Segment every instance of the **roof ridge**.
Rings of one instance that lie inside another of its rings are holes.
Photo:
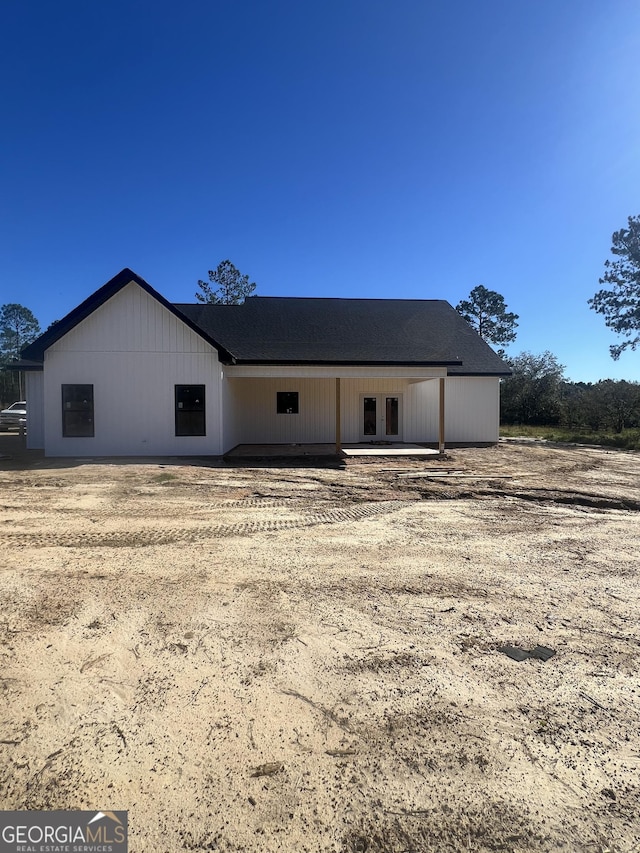
[[[235,304],[188,302],[177,301],[171,304],[178,305],[227,307],[236,308],[248,303],[248,302],[274,300],[321,302],[325,301],[340,302],[366,302],[370,303],[375,302],[388,304],[392,302],[399,303],[438,303],[451,304],[445,299],[428,298],[430,299],[409,298],[377,297],[373,298],[365,297],[325,297],[258,295],[254,295],[247,297],[244,303]]]
[[[350,301],[373,302],[447,302],[447,300],[431,298],[427,299],[413,298],[377,297],[339,297],[325,296],[321,297],[311,296],[288,296],[262,295],[258,294],[247,297],[247,301],[251,300],[268,299],[304,300],[315,301]]]

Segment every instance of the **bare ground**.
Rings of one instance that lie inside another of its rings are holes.
[[[3,808],[128,809],[131,851],[331,851],[385,853],[412,851],[640,851],[640,693],[639,564],[640,454],[502,442],[497,448],[451,451],[445,459],[352,461],[342,470],[326,467],[241,467],[149,461],[109,462],[0,460],[0,803]],[[530,649],[539,644],[557,651],[552,659],[516,662],[499,651],[504,644]]]

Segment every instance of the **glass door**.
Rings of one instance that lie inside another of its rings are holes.
[[[376,395],[361,395],[361,440],[368,441],[400,441],[401,429],[401,395],[393,395],[380,394]]]
[[[377,397],[363,397],[363,435],[371,439],[376,437],[377,433]]]
[[[396,438],[399,436],[399,396],[385,396],[385,434],[387,437]]]

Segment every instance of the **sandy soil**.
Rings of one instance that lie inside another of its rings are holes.
[[[640,845],[639,511],[640,454],[510,443],[495,448],[454,450],[444,459],[350,462],[345,469],[159,463],[31,462],[0,461],[0,803],[3,808],[127,809],[131,851],[346,851],[639,851]],[[505,644],[530,649],[539,644],[558,652],[549,660],[514,661],[498,650]]]

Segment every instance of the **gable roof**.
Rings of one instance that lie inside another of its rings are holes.
[[[268,297],[253,296],[240,305],[194,304],[177,304],[178,310],[223,345],[237,363],[266,364],[333,364],[446,366],[450,375],[510,375],[510,369],[455,310],[443,300],[358,299]]]
[[[200,336],[217,349],[223,362],[230,357],[223,347],[202,329],[198,327],[187,317],[183,315],[169,302],[143,279],[127,267],[121,271],[74,309],[21,351],[21,363],[25,363],[24,369],[34,369],[26,367],[27,363],[40,362],[44,361],[44,351],[70,331],[78,324],[130,283],[134,282],[170,312],[181,320]]]
[[[285,364],[421,366],[446,367],[449,375],[508,376],[511,370],[447,301],[439,300],[357,299],[274,297],[251,296],[241,305],[197,304],[171,304],[131,269],[125,268],[22,351],[22,358],[13,368],[32,369],[41,368],[46,350],[127,285],[134,282],[217,350],[223,364]]]

